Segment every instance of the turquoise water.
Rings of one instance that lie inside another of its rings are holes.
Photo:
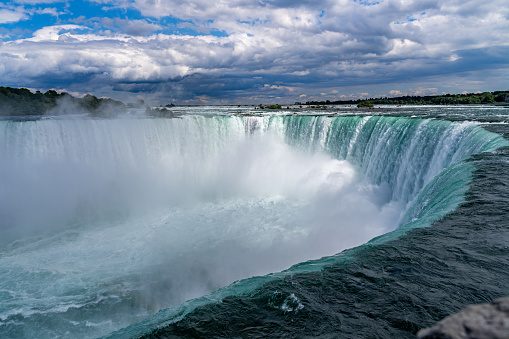
[[[498,134],[489,132],[473,119],[453,122],[419,117],[366,115],[330,116],[267,114],[260,116],[239,116],[226,110],[213,114],[196,108],[177,119],[132,118],[104,120],[57,118],[32,121],[0,121],[0,176],[4,179],[0,188],[2,231],[0,254],[0,331],[5,337],[94,337],[103,336],[126,337],[139,336],[165,324],[177,326],[231,298],[241,298],[269,290],[272,294],[245,311],[244,318],[266,306],[284,314],[303,312],[311,307],[296,292],[273,294],[266,284],[284,283],[289,277],[322,275],[331,267],[358,260],[358,253],[402,237],[409,230],[429,226],[462,204],[477,167],[470,155],[493,151],[509,143]],[[200,334],[216,333],[213,325]]]

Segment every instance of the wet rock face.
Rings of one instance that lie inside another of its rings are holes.
[[[505,339],[509,338],[509,297],[494,300],[492,303],[473,305],[469,306],[463,310],[444,319],[433,327],[420,330],[417,335],[418,339]]]

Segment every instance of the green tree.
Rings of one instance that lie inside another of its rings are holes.
[[[492,93],[486,92],[488,93],[484,93],[482,97],[481,103],[494,103],[495,101],[494,95]]]
[[[372,108],[374,107],[372,102],[368,100],[369,101],[362,101],[356,106],[359,108]]]

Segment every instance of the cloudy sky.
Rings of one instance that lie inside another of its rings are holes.
[[[25,87],[42,91],[53,89],[79,95],[87,93],[128,101],[134,98],[143,98],[153,104],[177,103],[182,104],[292,103],[296,101],[329,100],[369,97],[509,90],[509,2],[505,0],[243,0],[7,0],[0,3],[0,86]]]

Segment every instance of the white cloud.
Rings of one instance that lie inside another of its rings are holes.
[[[33,13],[41,15],[42,14],[48,14],[57,17],[62,14],[65,14],[65,12],[58,11],[56,8],[52,8],[49,7],[45,8],[40,8],[33,11]]]
[[[219,80],[223,77],[244,77],[252,79],[241,84],[248,90],[277,90],[289,95],[308,86],[317,88],[316,93],[332,93],[330,89],[355,84],[393,82],[454,71],[455,66],[461,73],[468,69],[468,59],[464,51],[491,47],[504,48],[509,46],[509,6],[505,0],[484,1],[406,0],[383,1],[376,5],[368,6],[349,0],[297,1],[281,0],[267,1],[249,0],[213,1],[98,0],[103,6],[139,10],[147,19],[131,20],[120,18],[78,18],[79,25],[67,24],[45,27],[33,33],[32,38],[6,43],[0,47],[0,77],[25,78],[47,74],[88,75],[101,78],[109,87],[124,83],[127,89],[133,82],[162,83],[199,74],[206,91],[228,90],[228,80]],[[168,29],[161,19],[170,16],[184,21],[173,27],[188,28],[206,34],[201,36],[162,34]],[[22,20],[25,15],[21,6],[15,19],[13,8],[0,9],[0,20]],[[206,35],[213,30],[225,31],[228,37]],[[193,78],[179,83],[192,92]],[[25,0],[25,3],[51,3],[52,1]],[[40,9],[52,15],[59,14],[50,8]],[[263,83],[270,83],[278,88],[264,88]],[[498,59],[491,57],[490,63],[503,63]],[[477,68],[483,67],[477,58]]]
[[[437,95],[438,93],[438,89],[436,88],[419,88],[417,89],[412,91],[412,95],[418,96],[433,95]]]
[[[73,35],[76,36],[75,34],[69,33],[78,30],[88,30],[88,28],[84,26],[68,24],[69,25],[63,25],[49,26],[38,30],[33,33],[33,37],[25,40],[17,41],[18,44],[24,41],[33,41],[31,42],[54,40],[59,40],[63,36],[69,36]]]
[[[28,17],[24,12],[23,8],[21,8],[13,10],[5,8],[0,8],[0,24],[12,23],[27,19]]]

